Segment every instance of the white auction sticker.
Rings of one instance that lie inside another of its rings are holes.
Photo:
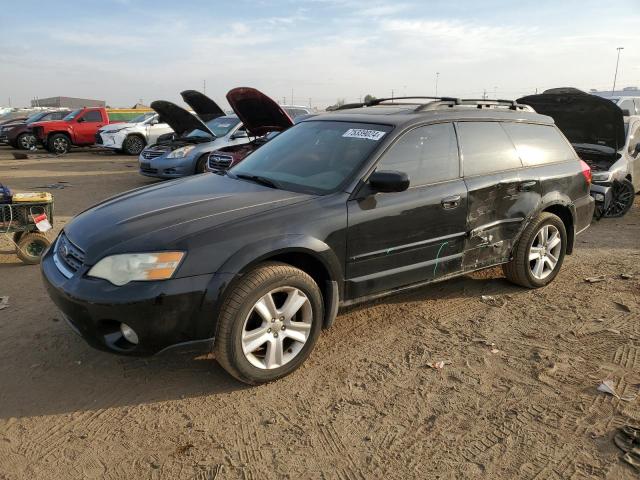
[[[349,129],[341,136],[347,138],[356,138],[367,139],[371,140],[378,141],[384,136],[386,132],[366,129]]]

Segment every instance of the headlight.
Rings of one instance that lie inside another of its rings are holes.
[[[612,176],[612,172],[605,171],[603,172],[592,172],[592,181],[603,182],[608,182],[610,181]]]
[[[92,267],[87,276],[105,279],[115,285],[120,286],[124,285],[132,281],[149,281],[162,280],[171,278],[184,256],[184,252],[158,252],[154,253],[142,253],[122,254],[105,257]]]
[[[192,145],[189,146],[187,146],[179,148],[171,152],[167,157],[168,158],[182,158],[184,157],[196,147]]]
[[[105,131],[99,131],[99,133],[104,134],[113,134],[119,132],[123,130],[125,130],[126,127],[122,127],[124,128],[115,129],[111,130],[112,129]]]

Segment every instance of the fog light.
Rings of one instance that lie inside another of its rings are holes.
[[[120,328],[122,334],[125,339],[131,343],[136,345],[140,342],[139,341],[138,337],[135,331],[130,327],[124,323],[121,323]]]
[[[598,193],[594,195],[595,200],[599,202],[601,202],[605,200],[605,198],[603,194]]]

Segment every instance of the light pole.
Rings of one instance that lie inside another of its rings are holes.
[[[438,72],[436,72],[435,89],[435,95],[437,98],[438,94],[438,82],[440,73]]]
[[[614,95],[617,77],[619,62],[621,50],[625,49],[623,48],[625,47],[617,47],[617,56],[616,67],[614,77],[612,92],[612,95]]]

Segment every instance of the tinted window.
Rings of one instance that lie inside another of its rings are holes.
[[[343,184],[347,179],[351,179],[353,174],[380,144],[383,139],[393,128],[386,125],[332,121],[305,121],[283,132],[252,153],[244,160],[230,170],[231,174],[258,175],[274,181],[281,187],[289,190],[323,194],[333,191]]]
[[[522,165],[511,141],[504,130],[498,122],[461,122],[456,124],[459,133],[460,147],[463,158],[463,169],[464,175],[469,176],[518,168]]]
[[[101,114],[100,111],[95,110],[86,112],[83,118],[85,122],[101,122],[102,120]]]
[[[459,164],[457,143],[454,129],[452,123],[442,123],[416,128],[403,135],[385,154],[378,166],[378,170],[397,170],[408,174],[411,186],[417,186],[457,178],[459,174]]]
[[[530,166],[563,161],[575,159],[575,153],[568,143],[557,129],[551,126],[520,123],[511,123],[505,122],[502,125],[510,137],[520,158],[525,166]]]
[[[622,101],[619,106],[622,110],[628,110],[628,114],[630,115],[634,115],[635,113],[635,107],[634,103],[632,99],[628,99]]]

